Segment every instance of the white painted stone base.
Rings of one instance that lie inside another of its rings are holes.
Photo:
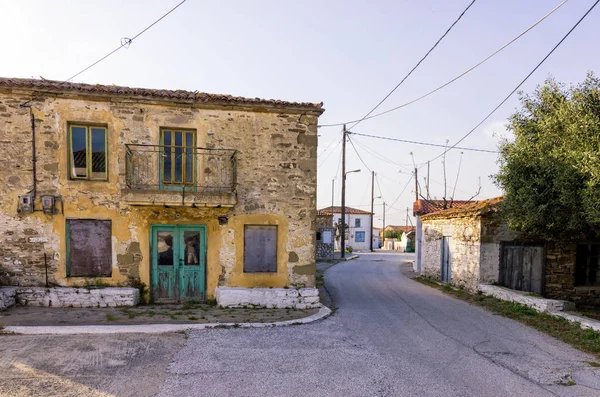
[[[219,306],[226,307],[246,307],[287,308],[303,309],[316,308],[320,307],[319,298],[319,292],[317,288],[302,288],[298,289],[290,288],[254,288],[232,287],[217,287],[216,292],[216,299]]]
[[[16,287],[0,287],[0,311],[3,311],[15,305],[16,301],[15,296],[16,298]]]
[[[560,300],[547,299],[540,297],[528,295],[528,293],[494,285],[480,284],[479,289],[484,295],[496,297],[495,298],[507,301],[520,303],[530,307],[540,312],[548,312],[567,311],[575,309],[575,304],[572,302]]]
[[[99,289],[69,288],[17,287],[16,302],[22,305],[30,305],[52,307],[107,307],[134,306],[139,303],[139,290],[135,288],[103,288]]]

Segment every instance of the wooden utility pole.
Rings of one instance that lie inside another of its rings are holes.
[[[430,182],[430,161],[428,161],[427,164],[427,179],[426,190],[426,194],[427,200],[430,200],[430,192],[429,188]]]
[[[335,222],[334,215],[334,186],[335,176],[332,180],[332,203],[331,208],[332,222],[331,226],[333,227]]]
[[[415,173],[414,171],[415,181],[415,201],[417,201],[419,200],[418,183],[418,168],[415,167]]]
[[[370,251],[372,252],[374,251],[373,246],[373,219],[374,207],[373,209],[374,203],[374,181],[375,173],[376,172],[372,171],[372,183],[371,206],[370,227]]]
[[[347,135],[346,126],[344,123],[343,128],[342,151],[342,163],[341,202],[341,233],[340,237],[341,241],[340,243],[341,253],[341,258],[345,258],[345,198],[346,170],[346,143]]]

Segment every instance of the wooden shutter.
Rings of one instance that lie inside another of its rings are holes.
[[[253,225],[246,225],[244,229],[244,272],[277,272],[277,226]]]
[[[112,274],[112,267],[111,220],[67,219],[67,242],[68,246],[67,253],[68,257],[67,264],[68,277],[110,277]]]

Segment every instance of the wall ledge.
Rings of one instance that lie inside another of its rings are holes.
[[[112,287],[96,289],[61,287],[54,288],[36,287],[16,287],[16,302],[21,305],[28,305],[52,307],[74,307],[81,308],[135,306],[139,303],[139,290],[135,288]]]
[[[224,307],[255,307],[278,308],[308,309],[321,307],[319,300],[319,292],[317,288],[302,288],[298,289],[292,288],[255,288],[233,287],[217,287],[215,295],[218,305]]]
[[[506,301],[520,303],[530,307],[539,312],[560,312],[574,310],[575,308],[575,304],[569,301],[548,299],[531,295],[526,292],[514,290],[504,287],[494,285],[480,284],[479,289],[485,296],[492,296],[498,299]]]

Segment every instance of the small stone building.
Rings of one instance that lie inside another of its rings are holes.
[[[459,207],[427,214],[421,216],[423,232],[422,247],[422,267],[421,274],[460,286],[475,292],[479,285],[497,283],[509,288],[535,293],[551,299],[571,300],[577,303],[600,305],[600,242],[541,241],[509,230],[507,225],[499,216],[497,212],[502,197],[487,200],[464,203]]]
[[[48,284],[69,287],[93,284],[148,286],[153,301],[205,300],[216,296],[221,287],[223,300],[232,289],[242,301],[252,295],[252,288],[315,287],[315,275],[317,119],[323,111],[322,104],[300,103],[190,92],[69,83],[34,79],[0,78],[0,178],[3,182],[3,193],[0,197],[0,284],[33,287]]]
[[[335,229],[333,226],[333,214],[323,211],[317,210],[317,226],[316,249],[316,256],[317,260],[333,259],[334,254],[334,243]]]

